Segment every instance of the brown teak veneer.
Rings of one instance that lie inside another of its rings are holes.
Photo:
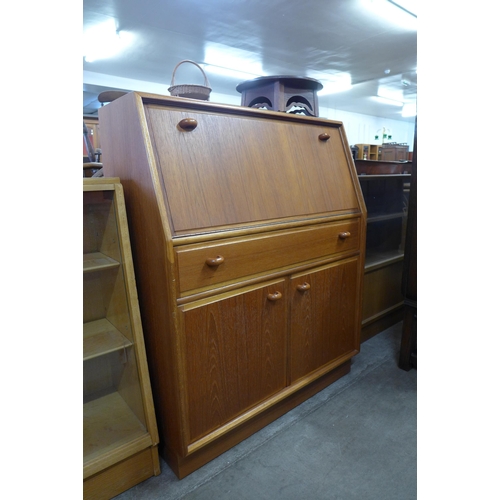
[[[160,450],[173,470],[181,479],[350,371],[351,359],[360,349],[362,279],[365,258],[366,208],[342,123],[320,118],[133,92],[99,109],[99,117],[105,176],[119,176],[125,191],[142,317],[160,435]],[[187,119],[197,126],[184,128]]]

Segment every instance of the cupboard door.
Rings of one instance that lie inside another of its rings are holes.
[[[342,356],[359,350],[359,337],[355,335],[356,327],[355,323],[357,303],[357,287],[358,257],[346,261],[342,261],[319,268],[310,272],[292,276],[291,282],[291,349],[290,370],[292,383]]]
[[[210,302],[200,301],[181,307],[185,331],[186,351],[186,368],[189,430],[191,443],[231,420],[258,403],[285,387],[286,381],[286,308],[284,281],[280,280],[271,284],[256,286]]]

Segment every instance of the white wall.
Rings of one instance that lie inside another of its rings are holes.
[[[347,137],[350,145],[359,144],[382,144],[380,130],[384,128],[393,136],[389,142],[407,143],[409,147],[409,151],[413,151],[414,132],[415,126],[414,122],[408,122],[388,119],[328,108],[320,108],[319,115],[322,117],[343,122]],[[379,140],[374,139],[378,132]]]
[[[343,122],[348,140],[350,145],[361,143],[368,144],[382,143],[375,140],[375,136],[382,128],[389,129],[392,136],[391,142],[405,143],[409,144],[409,151],[413,151],[414,121],[409,122],[379,118],[374,116],[359,114],[320,106],[319,111],[320,117]],[[168,89],[169,85],[165,85],[98,74],[93,72],[83,71],[84,83],[142,92],[156,93],[162,95],[169,95]],[[241,105],[241,96],[223,94],[212,92],[210,96],[211,102],[233,105]]]
[[[380,131],[384,128],[389,131],[392,136],[391,142],[406,143],[409,147],[409,151],[413,151],[414,129],[414,122],[408,122],[388,119],[344,111],[331,108],[319,107],[319,114],[320,117],[343,122],[347,137],[350,145],[359,144],[382,144],[382,137]],[[223,94],[219,94],[212,92],[210,97],[210,101],[226,104],[236,105],[240,105],[241,101],[240,96],[235,96]],[[374,139],[377,134],[381,137],[378,141]]]

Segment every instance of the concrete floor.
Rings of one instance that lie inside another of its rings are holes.
[[[178,480],[162,459],[162,473],[115,497],[120,500],[156,499],[249,500],[412,500],[417,498],[417,370],[403,371],[397,365],[402,324],[398,323],[362,344],[360,353],[354,359],[350,373],[246,440],[182,480]]]

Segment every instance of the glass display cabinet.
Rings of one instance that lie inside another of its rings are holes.
[[[367,210],[366,256],[365,265],[361,339],[364,341],[402,319],[403,301],[402,288],[402,277],[408,210],[408,202],[411,173],[411,163],[356,160],[356,167]]]
[[[107,499],[160,472],[157,447],[158,435],[149,377],[130,246],[123,190],[118,178],[84,178],[83,183],[83,481],[84,499]]]

